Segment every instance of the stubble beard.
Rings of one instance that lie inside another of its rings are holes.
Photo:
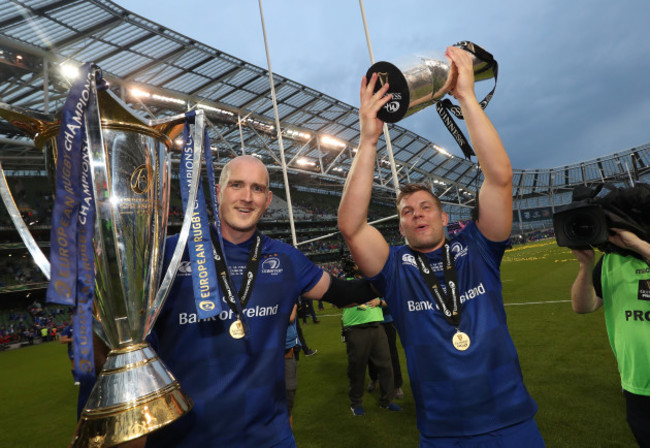
[[[441,245],[444,240],[444,234],[440,237],[433,236],[428,238],[419,238],[407,239],[411,248],[421,252],[428,252],[432,251],[436,249]]]

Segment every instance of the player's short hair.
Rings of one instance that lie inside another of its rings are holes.
[[[443,212],[441,201],[433,193],[430,185],[425,183],[411,183],[400,186],[398,195],[396,201],[396,207],[399,215],[400,211],[400,203],[404,198],[413,194],[420,191],[423,191],[427,193],[431,196],[439,210],[439,211]]]

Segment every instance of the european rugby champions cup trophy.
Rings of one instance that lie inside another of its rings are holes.
[[[178,243],[165,276],[161,277],[170,198],[171,154],[174,139],[185,128],[194,130],[189,136],[196,143],[203,142],[204,118],[201,110],[192,115],[193,127],[189,122],[191,114],[182,114],[166,119],[145,122],[137,117],[105,86],[98,68],[86,63],[81,79],[73,85],[59,121],[0,102],[0,115],[34,139],[36,146],[56,159],[57,183],[50,254],[51,266],[28,231],[12,197],[0,165],[0,191],[13,221],[28,249],[49,280],[48,302],[51,294],[62,298],[61,303],[76,305],[74,342],[76,370],[92,374],[92,322],[99,322],[103,331],[102,338],[111,350],[84,407],[71,446],[86,447],[113,446],[145,435],[175,420],[189,411],[193,403],[145,340],[161,309],[177,270],[189,235],[193,207],[187,207]],[[189,164],[191,168],[186,177],[189,185],[188,204],[194,204],[199,186],[201,159],[201,144],[197,144]],[[78,156],[71,155],[76,145]]]
[[[469,144],[447,111],[451,112],[455,116],[462,119],[462,114],[459,106],[452,105],[449,99],[442,99],[447,92],[443,89],[448,79],[450,72],[450,62],[443,57],[437,59],[421,56],[410,56],[397,63],[383,61],[377,62],[369,68],[366,75],[368,80],[373,73],[378,73],[377,91],[388,81],[389,87],[387,94],[391,94],[392,98],[377,114],[380,119],[387,123],[395,123],[431,105],[436,104],[436,108],[443,121],[465,154],[467,158],[474,154]],[[498,70],[498,65],[490,53],[472,42],[464,41],[453,45],[472,53],[475,81],[480,81],[495,78],[495,86],[481,102],[481,106],[485,108],[491,99],[495,89]]]

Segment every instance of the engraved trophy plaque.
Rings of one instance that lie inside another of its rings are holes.
[[[93,315],[103,330],[102,338],[111,349],[84,408],[71,445],[76,447],[113,446],[145,435],[177,419],[191,409],[192,401],[145,340],[154,325],[177,271],[191,226],[191,211],[185,214],[177,246],[163,278],[162,267],[170,198],[171,154],[174,139],[182,130],[187,115],[183,114],[161,120],[144,121],[136,116],[109,90],[98,90],[92,75],[86,124],[87,154],[94,194],[95,220],[92,244],[94,255],[94,292]],[[0,115],[32,138],[37,146],[47,154],[57,154],[57,138],[62,122],[0,102]],[[30,234],[18,211],[0,165],[0,192],[15,226],[37,264],[49,279],[51,271],[58,267],[50,264]],[[194,153],[189,200],[194,204],[199,186],[201,147],[200,143]],[[194,120],[194,142],[203,142],[204,115],[197,110]]]

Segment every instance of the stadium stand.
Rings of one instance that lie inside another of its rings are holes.
[[[38,113],[56,115],[64,103],[70,83],[61,70],[63,62],[95,61],[102,69],[114,92],[141,118],[161,118],[193,108],[203,108],[209,120],[208,130],[216,172],[244,147],[247,153],[258,155],[270,169],[274,200],[260,227],[271,236],[293,243],[273,108],[268,93],[268,71],[193,40],[127,10],[108,0],[82,2],[38,1],[38,8],[24,0],[16,0],[0,12],[0,63],[2,70],[0,101]],[[273,78],[279,87],[278,104],[297,243],[311,258],[335,271],[337,261],[344,250],[335,223],[340,193],[359,138],[358,109],[277,74]],[[550,169],[515,170],[513,186],[514,213],[512,242],[520,243],[553,236],[551,218],[557,207],[570,202],[573,187],[608,182],[623,186],[650,179],[650,143],[592,160]],[[399,182],[429,182],[450,217],[450,232],[456,232],[470,216],[476,200],[476,187],[482,180],[481,168],[473,162],[450,154],[434,143],[399,126],[389,125]],[[24,220],[41,247],[47,252],[53,189],[43,155],[26,136],[0,118],[0,160],[14,198]],[[4,208],[0,205],[0,322],[5,322],[6,312],[24,310],[34,299],[42,300],[45,279],[30,260]],[[380,140],[370,220],[394,216],[394,191],[386,142]],[[183,214],[177,178],[178,153],[173,158],[169,234],[179,230]],[[402,240],[393,219],[376,224],[391,243]],[[38,30],[57,37],[46,43]],[[147,89],[157,94],[135,95],[134,86],[146,93]],[[334,138],[336,145],[326,144]]]

